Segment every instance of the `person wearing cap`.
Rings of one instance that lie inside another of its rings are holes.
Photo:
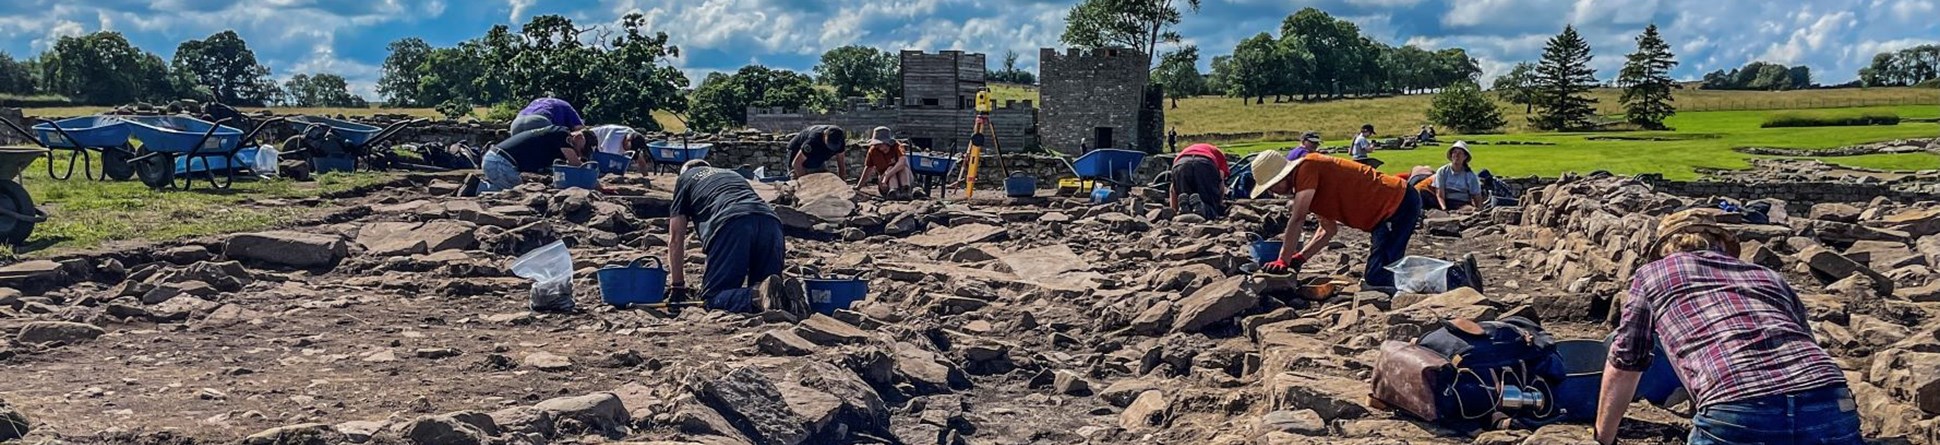
[[[1306,154],[1313,153],[1318,153],[1320,148],[1321,138],[1319,132],[1304,132],[1300,139],[1300,145],[1286,153],[1286,161],[1294,161],[1303,158]]]
[[[1371,138],[1375,135],[1375,128],[1370,124],[1364,124],[1359,132],[1354,139],[1350,147],[1350,153],[1354,159],[1360,159],[1369,158],[1374,148],[1373,142]]]
[[[1723,211],[1711,207],[1679,211],[1660,220],[1656,238],[1642,254],[1651,261],[1633,275],[1604,371],[1594,433],[1599,444],[1615,444],[1618,427],[1653,356],[1653,346],[1658,344],[1689,393],[1696,409],[1689,444],[1770,443],[1861,444],[1855,401],[1839,366],[1814,339],[1803,303],[1779,272],[1741,260],[1738,237],[1717,222]]]
[[[1480,176],[1470,167],[1471,154],[1464,141],[1457,141],[1445,152],[1449,163],[1440,167],[1427,177],[1410,177],[1410,183],[1434,199],[1424,199],[1424,205],[1428,208],[1446,211],[1452,211],[1469,206],[1484,193]]]
[[[684,163],[675,186],[669,223],[668,292],[671,301],[683,301],[689,295],[684,268],[689,225],[698,228],[705,260],[700,296],[708,309],[738,312],[760,312],[773,309],[806,315],[806,303],[799,281],[782,276],[786,249],[782,227],[773,207],[758,196],[747,180],[734,170],[714,168],[701,159]]]
[[[546,97],[532,101],[520,111],[510,126],[510,131],[515,134],[547,126],[559,126],[575,131],[582,129],[586,124],[579,113],[573,105],[561,99]]]
[[[826,164],[831,160],[835,161],[838,176],[846,179],[848,175],[847,167],[841,156],[847,148],[846,132],[841,128],[831,125],[813,125],[793,135],[787,145],[789,164],[792,177],[797,179],[812,173],[823,173],[828,171]]]
[[[1383,267],[1403,258],[1421,214],[1421,196],[1398,176],[1382,174],[1371,167],[1348,160],[1317,153],[1309,153],[1290,161],[1270,151],[1255,158],[1251,166],[1255,184],[1250,196],[1256,199],[1269,193],[1290,196],[1291,218],[1285,230],[1283,247],[1278,258],[1261,269],[1269,273],[1297,272],[1307,259],[1320,253],[1338,232],[1341,224],[1371,233],[1372,243],[1364,278],[1371,289],[1392,293],[1395,285],[1394,273]],[[1308,214],[1318,217],[1319,230],[1296,250]]]
[[[914,182],[913,170],[909,166],[907,152],[900,142],[895,139],[888,127],[876,127],[872,132],[872,139],[868,141],[869,149],[864,160],[863,171],[855,187],[859,189],[873,178],[879,178],[878,191],[880,196],[896,199],[906,199]]]

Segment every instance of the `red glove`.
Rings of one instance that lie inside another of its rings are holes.
[[[1304,265],[1305,259],[1303,255],[1297,253],[1291,257],[1273,261],[1262,266],[1262,271],[1271,274],[1282,274],[1290,272],[1298,272],[1300,268]]]

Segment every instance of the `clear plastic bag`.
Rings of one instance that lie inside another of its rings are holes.
[[[571,282],[573,268],[571,255],[563,241],[557,241],[524,254],[513,262],[510,268],[515,275],[535,281],[531,291],[530,309],[537,311],[570,311],[575,307],[573,297]]]
[[[1409,256],[1384,268],[1394,273],[1397,290],[1404,293],[1425,294],[1439,294],[1448,291],[1447,273],[1455,263],[1438,259],[1418,256]]]
[[[279,152],[273,147],[269,145],[263,145],[258,148],[250,166],[251,171],[260,177],[267,178],[272,178],[278,176],[278,164],[280,160]]]

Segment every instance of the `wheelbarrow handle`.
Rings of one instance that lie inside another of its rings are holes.
[[[52,121],[48,121],[48,125],[52,128],[77,149],[83,148],[81,143],[63,128]],[[28,139],[36,141],[34,142],[47,148],[52,148],[39,142],[37,138],[30,135]]]
[[[406,128],[430,121],[427,119],[420,118],[394,123],[388,126],[379,132],[378,135],[365,142],[365,146],[375,145],[393,137]]]
[[[5,123],[6,126],[17,132],[27,139],[44,148],[48,148],[45,144],[40,141],[35,135],[8,119],[0,119],[0,123]],[[49,125],[59,129],[59,125]]]
[[[284,122],[288,121],[291,117],[275,117],[266,120],[258,124],[255,129],[244,135],[241,139],[241,141],[248,141],[254,139],[255,136],[270,125],[274,123]],[[239,142],[237,151],[243,144]]]

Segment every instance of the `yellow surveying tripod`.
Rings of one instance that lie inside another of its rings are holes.
[[[1003,158],[994,126],[989,119],[991,113],[994,108],[994,103],[989,88],[978,91],[975,101],[975,109],[976,113],[966,161],[965,174],[965,200],[973,198],[976,180],[980,164],[982,147],[988,142],[1002,166],[1007,169],[1009,164]]]

